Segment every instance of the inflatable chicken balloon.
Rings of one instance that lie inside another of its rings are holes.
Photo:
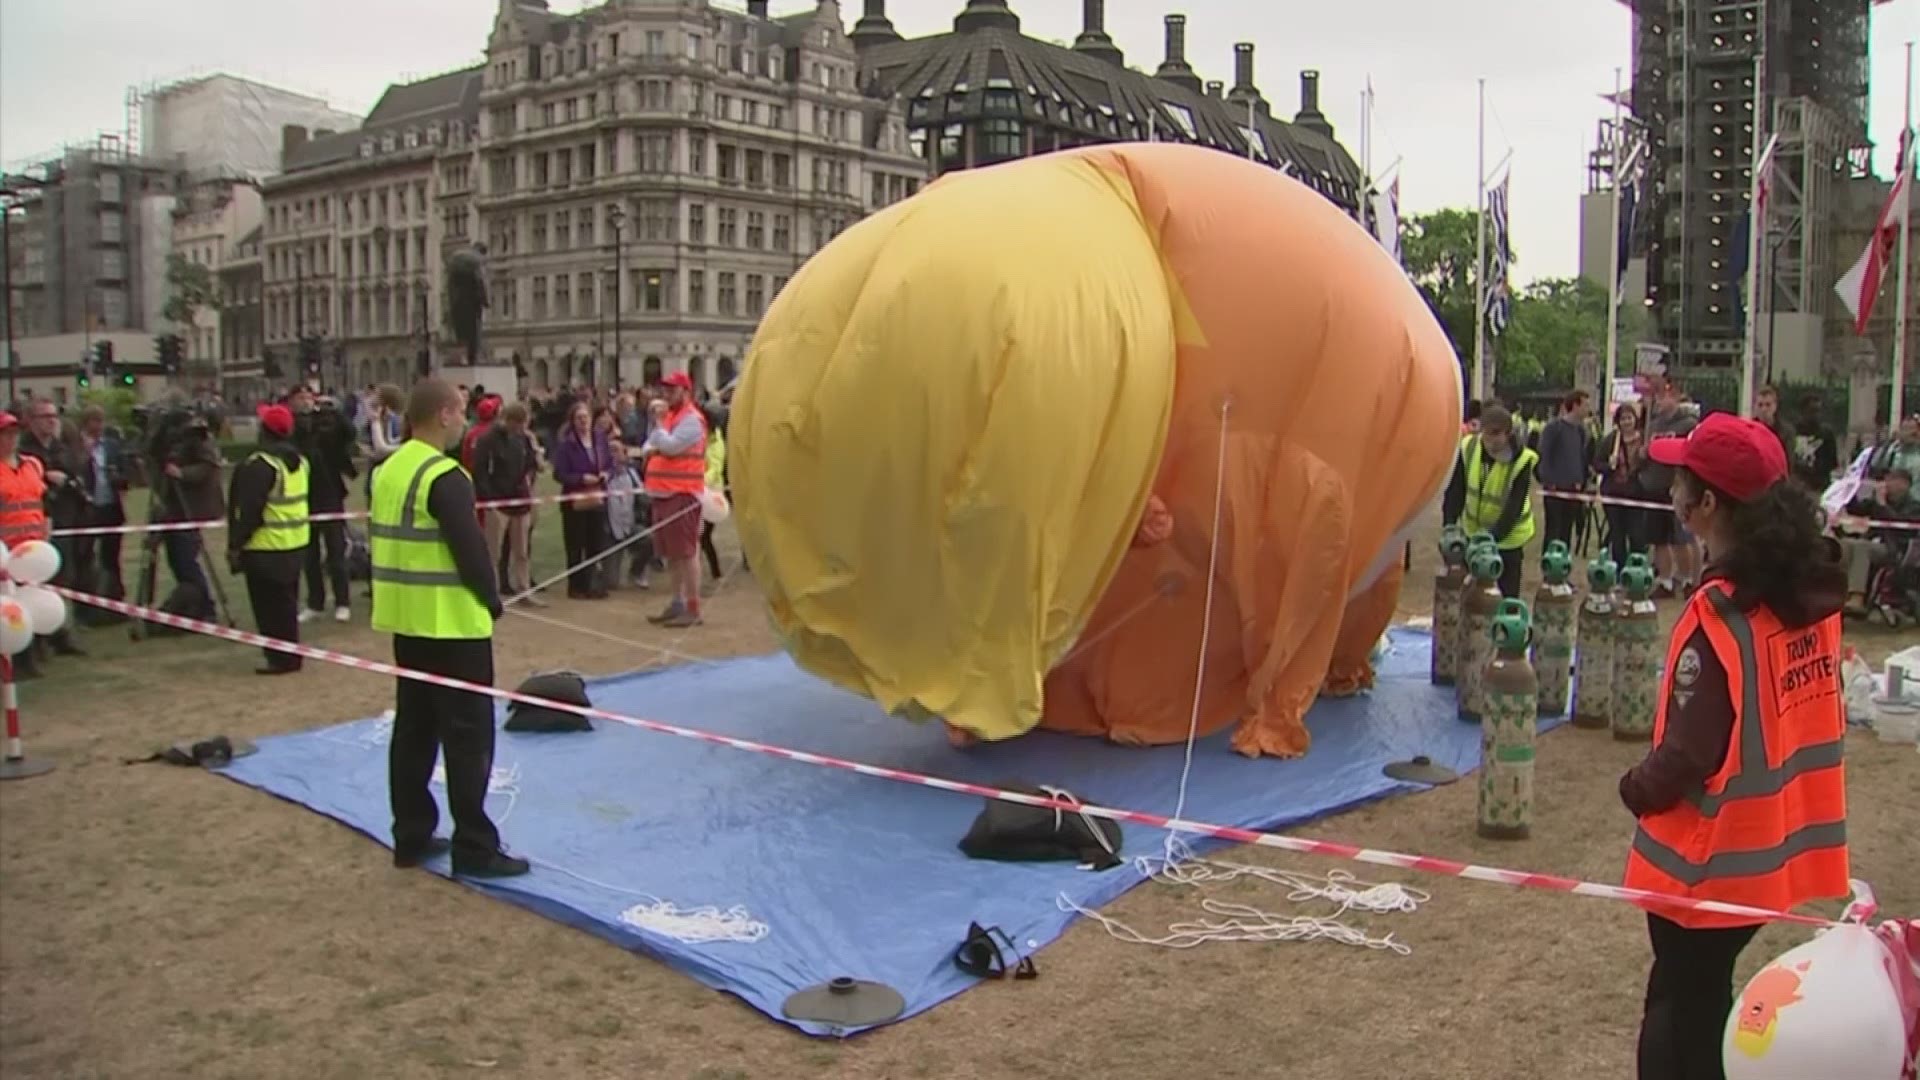
[[[1909,1057],[1907,1021],[1903,1013],[1893,954],[1872,930],[1857,923],[1842,923],[1774,960],[1752,978],[1738,996],[1724,1033],[1723,1058],[1727,1080],[1805,1080],[1819,1076],[1853,1080],[1900,1080]]]
[[[1379,244],[1320,195],[1275,171],[1221,152],[1167,143],[1090,147],[952,175],[850,229],[802,267],[762,322],[735,402],[730,433],[735,521],[779,635],[802,667],[910,717],[941,717],[959,739],[1006,739],[1039,727],[1147,744],[1184,741],[1200,675],[1200,732],[1238,723],[1232,744],[1244,754],[1301,755],[1309,745],[1302,717],[1316,696],[1370,685],[1369,655],[1391,616],[1400,584],[1399,541],[1442,489],[1454,457],[1462,401],[1456,357],[1422,299]]]

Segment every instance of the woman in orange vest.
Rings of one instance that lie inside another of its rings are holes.
[[[1681,523],[1706,544],[1710,564],[1672,632],[1651,752],[1620,780],[1621,799],[1638,820],[1624,879],[1629,887],[1680,897],[1784,912],[1808,901],[1847,895],[1849,873],[1842,750],[1846,723],[1839,689],[1840,611],[1846,595],[1846,573],[1836,546],[1821,535],[1815,496],[1790,478],[1782,447],[1763,424],[1715,413],[1685,437],[1654,440],[1648,448],[1652,460],[1675,468],[1672,503]],[[1723,1080],[1721,1034],[1732,1007],[1735,962],[1763,919],[1648,903],[1653,958],[1638,1049],[1640,1080]]]

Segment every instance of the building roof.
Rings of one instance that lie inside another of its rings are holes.
[[[476,66],[411,83],[389,86],[359,129],[317,137],[287,150],[283,172],[291,174],[345,162],[363,156],[362,147],[369,139],[376,140],[376,157],[381,152],[378,141],[390,134],[401,137],[409,129],[423,133],[421,145],[427,145],[423,134],[430,126],[450,121],[471,122],[478,118],[484,66]]]
[[[1118,65],[1098,50],[1068,48],[1023,36],[1002,20],[987,20],[968,30],[908,40],[869,40],[861,50],[862,78],[869,93],[903,98],[909,103],[909,125],[919,127],[983,115],[979,97],[988,90],[1015,91],[1021,119],[1058,124],[1062,105],[1068,108],[1072,127],[1108,141],[1156,139],[1206,145],[1242,155],[1248,154],[1248,99],[1239,86],[1227,97],[1199,91],[1187,84]],[[1254,99],[1252,126],[1259,138],[1258,155],[1351,210],[1358,205],[1359,167],[1315,110],[1302,112],[1300,124],[1274,118],[1265,99]],[[1317,75],[1307,72],[1302,78],[1317,86]]]

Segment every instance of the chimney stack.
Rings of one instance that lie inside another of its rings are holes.
[[[282,126],[282,162],[284,170],[287,157],[294,151],[306,144],[309,139],[308,129],[301,125],[287,124]]]
[[[977,30],[998,29],[1018,34],[1020,30],[1020,19],[1009,7],[1007,0],[969,0],[962,12],[954,18],[954,33],[969,33]]]
[[[768,16],[768,0],[747,0],[747,13],[752,17],[765,20]]]
[[[1245,42],[1235,44],[1235,81],[1234,88],[1238,90],[1251,91],[1255,89],[1254,74],[1254,44]]]
[[[1186,17],[1182,14],[1170,14],[1165,17],[1165,58],[1155,73],[1156,77],[1198,93],[1202,92],[1202,84],[1186,59],[1185,39]]]
[[[1303,70],[1300,76],[1300,110],[1294,120],[1296,126],[1315,131],[1331,139],[1335,130],[1320,109],[1318,99],[1319,72],[1315,70]]]
[[[870,47],[902,40],[886,13],[884,0],[865,0],[863,16],[857,23],[848,37],[858,52]]]
[[[1206,82],[1206,92],[1209,97],[1215,99],[1221,99],[1224,97],[1225,85],[1223,81],[1215,80]]]
[[[1083,30],[1074,43],[1073,50],[1124,68],[1124,55],[1104,30],[1104,0],[1083,0]]]

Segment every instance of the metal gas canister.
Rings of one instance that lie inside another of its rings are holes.
[[[1530,836],[1539,684],[1527,655],[1534,628],[1530,625],[1526,605],[1517,599],[1503,600],[1491,624],[1489,636],[1492,654],[1483,675],[1485,702],[1482,718],[1482,771],[1477,810],[1478,834],[1491,839],[1524,839]]]
[[[1608,728],[1613,705],[1613,644],[1614,592],[1619,568],[1605,555],[1587,564],[1587,593],[1580,606],[1578,622],[1577,677],[1574,693],[1572,724],[1588,730]]]
[[[1442,565],[1434,580],[1433,605],[1433,640],[1430,674],[1431,684],[1438,686],[1452,686],[1456,679],[1460,646],[1461,593],[1468,579],[1468,543],[1465,533],[1455,525],[1444,528],[1439,543]]]
[[[1542,557],[1543,581],[1536,592],[1532,614],[1533,642],[1530,656],[1539,687],[1538,714],[1543,717],[1559,717],[1567,711],[1575,638],[1575,591],[1569,581],[1572,571],[1572,557],[1565,543],[1557,540],[1549,543]]]
[[[1646,741],[1652,739],[1660,672],[1660,625],[1658,611],[1651,597],[1655,582],[1654,570],[1644,555],[1632,555],[1619,575],[1624,596],[1613,617],[1613,710],[1609,719],[1614,738],[1624,741]]]
[[[1456,687],[1459,718],[1464,722],[1479,723],[1484,705],[1483,679],[1485,667],[1492,654],[1491,626],[1502,599],[1498,583],[1503,564],[1497,551],[1490,543],[1474,549],[1468,564],[1473,576],[1462,591],[1461,643]]]

